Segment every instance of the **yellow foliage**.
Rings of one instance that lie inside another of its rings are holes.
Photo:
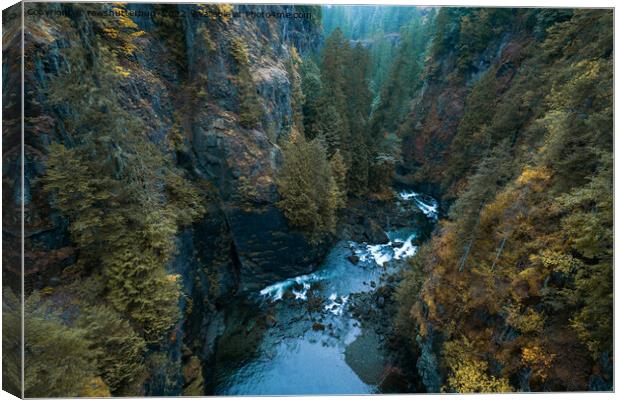
[[[542,286],[542,280],[545,276],[541,276],[540,271],[533,267],[529,267],[518,273],[513,282],[513,286],[516,286],[522,283],[526,283],[528,290],[527,296],[531,296],[538,295]]]
[[[551,173],[547,168],[541,167],[536,168],[530,167],[525,167],[521,174],[517,179],[517,184],[525,186],[526,185],[531,185],[542,182],[548,181],[551,177]]]
[[[461,336],[460,339],[445,342],[443,348],[443,353],[445,361],[449,368],[455,369],[458,364],[464,360],[470,357],[475,353],[475,347],[473,343],[465,336]]]
[[[294,45],[290,47],[291,59],[295,64],[298,64],[302,62],[302,60],[295,46]]]
[[[579,262],[569,254],[564,253],[547,249],[545,249],[538,254],[530,256],[530,261],[535,264],[540,264],[544,268],[546,272],[561,272],[565,274],[571,273],[579,266]]]
[[[113,28],[106,27],[102,29],[103,31],[106,35],[107,36],[112,39],[117,39],[119,34],[118,30]]]
[[[452,371],[452,375],[448,379],[448,384],[451,389],[459,393],[504,393],[514,391],[506,378],[497,378],[487,373],[488,366],[487,362],[475,360],[460,361]]]
[[[246,66],[249,62],[249,58],[247,46],[246,47],[245,43],[239,38],[235,36],[231,38],[230,44],[231,52],[235,60],[242,66]]]
[[[118,65],[114,67],[114,69],[116,73],[124,78],[126,78],[130,76],[130,72],[124,68]]]
[[[220,21],[224,23],[228,23],[232,15],[234,9],[233,5],[229,4],[198,4],[198,13],[203,16],[208,17],[213,21]]]
[[[522,359],[523,363],[531,368],[533,376],[539,378],[544,382],[548,377],[548,372],[552,365],[555,355],[549,353],[537,345],[530,347],[526,347],[522,349]]]
[[[79,397],[111,397],[110,391],[108,387],[102,379],[101,377],[95,377],[90,380],[84,388],[79,394]]]
[[[198,35],[202,37],[207,49],[210,51],[215,51],[216,47],[215,43],[211,37],[209,30],[207,27],[200,27],[198,30]]]
[[[127,11],[123,9],[118,7],[113,7],[112,10],[114,12],[118,15],[118,19],[121,27],[125,28],[129,28],[133,29],[138,27],[137,26],[133,20],[124,14]]]
[[[39,291],[39,293],[43,296],[48,296],[54,293],[54,289],[51,287],[47,286]]]
[[[506,306],[505,310],[507,314],[507,323],[523,333],[541,333],[543,329],[545,320],[544,316],[530,308],[529,308],[523,313],[520,312],[520,308],[517,306]]]

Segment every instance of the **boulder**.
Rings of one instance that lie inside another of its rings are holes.
[[[364,236],[368,241],[369,243],[374,244],[387,244],[390,240],[385,232],[377,222],[369,218],[365,220],[364,227]]]
[[[347,258],[352,264],[357,265],[359,263],[360,259],[357,255],[353,254],[352,254],[347,257]]]
[[[312,329],[315,331],[324,331],[325,329],[325,325],[319,322],[314,322],[312,326]]]

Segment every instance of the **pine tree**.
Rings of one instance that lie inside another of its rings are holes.
[[[29,296],[24,306],[24,329],[25,333],[24,350],[25,363],[24,390],[27,397],[40,397],[51,396],[58,397],[69,396],[74,397],[80,395],[87,385],[97,374],[95,359],[97,354],[91,350],[91,343],[87,337],[88,332],[84,329],[66,325],[61,314],[53,310],[51,304],[42,300],[36,292]]]
[[[345,207],[347,203],[347,195],[348,191],[347,180],[347,171],[345,163],[343,158],[341,155],[339,150],[336,150],[334,154],[330,160],[330,166],[332,173],[333,178],[337,188],[336,196],[338,200],[337,208],[340,209]]]
[[[336,210],[342,206],[342,199],[343,195],[334,177],[323,145],[316,139],[308,141],[301,135],[292,135],[284,146],[283,151],[284,162],[277,183],[281,199],[277,204],[291,224],[306,234],[310,241],[315,243],[320,241],[327,235],[334,232],[336,221]]]
[[[301,68],[301,89],[304,97],[303,106],[303,118],[304,132],[306,137],[311,140],[319,136],[323,129],[320,125],[321,117],[323,112],[321,101],[323,91],[320,72],[319,68],[313,60],[309,58],[303,61]]]
[[[327,131],[323,130],[323,134],[327,141],[339,142],[338,146],[344,159],[348,166],[351,164],[351,144],[352,140],[351,133],[350,119],[348,102],[352,100],[347,95],[347,91],[346,87],[348,83],[346,76],[350,72],[346,70],[348,60],[350,56],[350,48],[348,42],[340,29],[336,29],[326,41],[322,54],[321,71],[322,90],[321,101],[323,106],[321,111],[329,112],[328,120],[323,125],[330,125],[338,129],[334,131]],[[334,124],[335,119],[334,115],[338,116],[341,122],[340,124]],[[333,111],[329,106],[333,106]]]

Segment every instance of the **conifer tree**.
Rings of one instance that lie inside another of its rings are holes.
[[[316,138],[322,131],[321,124],[322,106],[321,102],[323,89],[322,85],[320,72],[319,68],[311,58],[307,58],[303,63],[301,67],[301,88],[304,98],[302,110],[303,110],[303,123],[305,136],[310,140]]]
[[[330,165],[332,173],[338,192],[336,196],[338,199],[337,208],[340,209],[345,207],[347,203],[347,195],[348,191],[347,180],[347,169],[343,158],[341,155],[339,150],[336,150],[330,160]]]
[[[326,151],[322,143],[316,139],[308,141],[301,135],[293,134],[285,144],[283,150],[284,161],[277,184],[281,199],[278,204],[286,217],[291,224],[306,234],[310,241],[315,243],[320,241],[327,235],[334,232],[336,221],[336,212],[343,204],[343,195],[336,180],[332,174],[331,165],[327,158]]]

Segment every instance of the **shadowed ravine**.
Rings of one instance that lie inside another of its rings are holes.
[[[252,311],[241,310],[247,303],[231,305],[227,311],[229,315],[244,314],[239,320],[244,329],[232,329],[218,340],[213,392],[220,395],[357,394],[380,392],[379,385],[385,368],[384,353],[379,337],[371,330],[365,330],[362,322],[354,317],[349,307],[351,294],[373,291],[389,276],[403,266],[397,261],[412,257],[418,248],[412,242],[419,233],[415,225],[407,228],[387,232],[390,242],[386,244],[372,244],[341,241],[332,248],[320,269],[312,273],[272,284],[255,295]],[[417,207],[432,220],[436,220],[437,204],[435,200],[410,192],[402,192],[399,198],[404,207]],[[256,352],[249,349],[251,341],[256,344]],[[248,347],[248,351],[240,351],[243,346]]]

